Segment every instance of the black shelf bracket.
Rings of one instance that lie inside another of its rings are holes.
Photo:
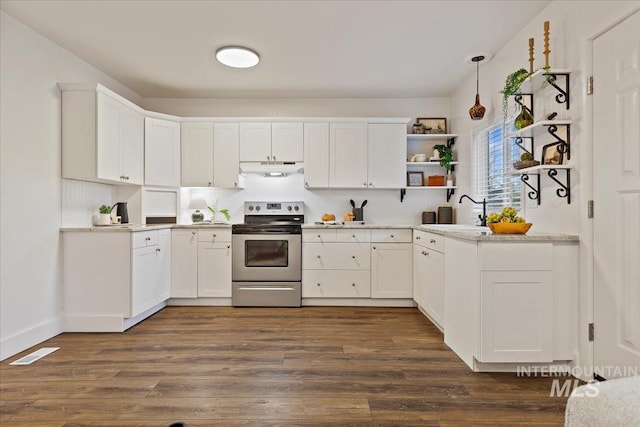
[[[533,151],[534,137],[528,137],[519,136],[515,137],[511,137],[514,139],[514,143],[521,149],[524,151],[533,155]],[[529,147],[531,148],[526,148],[524,144],[523,143],[525,139],[530,141],[529,142]]]
[[[450,188],[452,189],[447,189],[447,197],[446,199],[448,203],[455,192],[455,189],[454,189]]]
[[[527,197],[532,200],[537,200],[537,204],[540,205],[541,201],[541,195],[539,190],[540,186],[540,174],[533,175],[536,177],[536,182],[533,186],[530,182],[529,184],[530,175],[525,173],[526,174],[522,174],[520,178],[523,183],[531,190],[527,192]]]
[[[406,195],[406,188],[402,188],[401,190],[400,188],[400,200],[401,204],[403,202]]]
[[[561,182],[556,176],[558,175],[558,169],[549,169],[547,174],[551,179],[557,183],[559,187],[556,191],[556,195],[561,198],[566,198],[569,205],[571,203],[570,182],[570,169],[566,169],[566,185]]]
[[[566,109],[569,110],[570,106],[570,81],[568,73],[545,73],[546,81],[559,92],[555,97],[556,102],[559,104],[565,104]],[[564,88],[560,87],[558,83],[558,77],[564,77]]]
[[[558,151],[566,155],[568,160],[570,160],[570,147],[569,143],[570,139],[570,130],[571,124],[552,124],[547,126],[547,130],[550,135],[554,137],[557,142],[559,143],[558,147]],[[562,138],[558,136],[557,132],[559,126],[566,128],[566,139],[562,139]]]
[[[514,96],[514,101],[523,109],[524,109],[529,112],[532,117],[534,116],[533,112],[534,108],[533,94],[531,93],[519,93]],[[523,102],[523,98],[527,98],[529,102],[525,101]]]

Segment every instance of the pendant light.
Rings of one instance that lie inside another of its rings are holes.
[[[477,55],[470,58],[471,62],[476,62],[476,89],[475,104],[470,108],[469,113],[471,120],[481,120],[484,116],[486,108],[480,104],[479,89],[479,63],[485,59],[485,55]]]

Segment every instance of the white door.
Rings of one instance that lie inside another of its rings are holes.
[[[180,187],[180,123],[147,117],[145,121],[145,162],[144,166],[145,176],[145,185],[155,185],[176,187]]]
[[[329,123],[304,123],[304,176],[306,188],[327,188],[329,185]]]
[[[332,123],[330,126],[330,146],[329,181],[330,187],[337,188],[367,188],[367,124],[363,123]]]
[[[125,177],[124,183],[142,185],[144,176],[143,177],[144,149],[144,116],[140,113],[124,105],[120,107],[120,126],[121,124],[120,139],[122,160],[122,172]]]
[[[381,189],[388,188],[396,189],[405,187],[406,173],[405,174],[407,149],[406,140],[406,126],[403,124],[368,124],[368,187]]]
[[[181,124],[181,176],[182,186],[213,186],[213,123],[198,123],[186,122]]]
[[[240,162],[268,162],[273,161],[271,154],[271,123],[240,123]]]
[[[412,284],[412,243],[372,243],[371,260],[371,298],[412,298],[413,293]]]
[[[231,283],[231,271],[232,267],[231,260],[231,243],[224,242],[218,243],[200,242],[198,245],[198,297],[231,297],[232,290]]]
[[[172,238],[171,243],[172,247],[171,266],[171,297],[178,298],[193,298],[197,297],[197,266],[197,230],[172,230]]]
[[[214,128],[213,166],[214,177],[213,181],[215,187],[226,188],[237,188],[239,181],[239,123],[215,123]]]
[[[594,322],[595,326],[594,363],[597,373],[606,378],[632,375],[640,370],[640,88],[640,11],[618,25],[595,40],[593,44],[594,81],[596,85],[593,96],[594,192]]]
[[[271,143],[272,161],[293,162],[301,162],[304,160],[303,151],[303,123],[282,123],[278,122],[271,125],[272,131]]]
[[[120,104],[113,99],[101,93],[97,93],[97,177],[102,179],[120,182],[122,180],[120,141]]]

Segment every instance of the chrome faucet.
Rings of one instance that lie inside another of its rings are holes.
[[[460,204],[465,197],[475,204],[482,204],[483,212],[482,210],[482,215],[477,215],[480,220],[480,226],[487,226],[486,204],[486,198],[483,198],[482,202],[478,202],[472,199],[472,198],[465,194],[460,197],[459,202]]]

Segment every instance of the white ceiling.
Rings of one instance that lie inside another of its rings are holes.
[[[463,61],[466,57],[479,52],[495,52],[551,1],[530,0],[464,1],[292,1],[89,0],[2,0],[1,6],[3,10],[145,97],[385,97],[389,98],[447,96],[467,77],[475,71],[474,66]],[[214,60],[214,50],[225,45],[243,45],[258,51],[262,60],[256,68],[244,70],[229,69]]]

